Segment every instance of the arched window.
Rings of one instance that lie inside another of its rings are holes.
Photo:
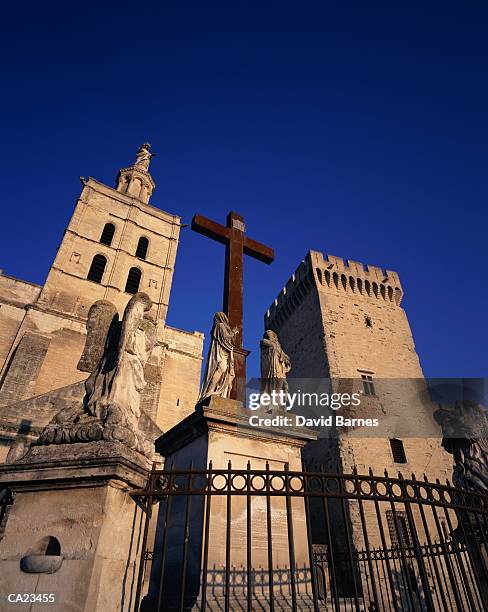
[[[138,242],[137,248],[136,251],[136,257],[140,258],[145,260],[146,258],[147,253],[149,244],[149,240],[145,237],[141,237]]]
[[[112,242],[115,231],[115,225],[111,223],[106,223],[102,232],[100,239],[100,243],[110,246]]]
[[[127,279],[125,288],[125,292],[129,293],[134,294],[138,292],[141,278],[141,273],[142,275],[140,268],[132,267],[129,271]]]
[[[94,256],[87,277],[88,280],[98,283],[101,283],[105,269],[107,260],[103,255],[98,254]]]

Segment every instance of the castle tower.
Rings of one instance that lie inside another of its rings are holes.
[[[337,440],[322,441],[320,451],[315,453],[315,460],[334,470],[350,473],[355,466],[363,474],[371,466],[376,474],[382,474],[385,468],[393,475],[400,471],[409,476],[413,471],[420,476],[425,473],[430,477],[444,479],[452,475],[451,459],[440,446],[441,433],[431,418],[433,407],[426,401],[427,389],[406,314],[402,306],[403,291],[398,274],[392,271],[310,251],[265,315],[265,327],[277,331],[284,350],[291,357],[292,369],[288,377],[296,379],[331,379],[334,390],[361,392],[361,407],[356,415],[352,411],[351,416],[378,417],[383,423],[388,422],[391,438],[375,438],[374,434],[349,436],[346,430],[340,431]]]

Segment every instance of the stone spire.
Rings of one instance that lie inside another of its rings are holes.
[[[151,160],[154,155],[151,151],[151,144],[145,143],[140,146],[137,152],[135,161],[133,165],[122,169],[118,172],[116,189],[120,192],[136,198],[147,204],[154,189],[155,184],[149,172],[149,165]]]

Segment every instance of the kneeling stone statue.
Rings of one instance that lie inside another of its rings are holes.
[[[155,346],[159,344],[156,339],[156,325],[148,315],[153,303],[146,293],[137,293],[128,302],[121,322],[114,304],[104,300],[96,301],[89,310],[87,322],[87,337],[83,353],[78,364],[78,369],[90,373],[85,383],[85,395],[81,406],[60,411],[43,430],[37,442],[42,445],[88,442],[103,440],[118,441],[148,457],[153,453],[153,446],[139,430],[138,422],[141,415],[140,396],[146,385],[144,368]]]

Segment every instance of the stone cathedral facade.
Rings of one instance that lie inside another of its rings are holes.
[[[155,185],[146,163],[134,164],[119,171],[114,189],[92,178],[82,179],[82,190],[44,285],[40,286],[0,273],[0,462],[4,461],[14,440],[28,444],[57,411],[53,404],[60,401],[81,401],[86,373],[76,369],[86,339],[86,319],[89,308],[96,300],[105,299],[115,304],[121,314],[133,293],[144,290],[154,303],[151,315],[157,322],[158,339],[165,343],[155,351],[146,369],[148,385],[143,398],[143,410],[162,431],[168,429],[192,411],[198,394],[204,334],[176,329],[165,324],[180,236],[181,219],[176,215],[165,212],[149,203]]]

